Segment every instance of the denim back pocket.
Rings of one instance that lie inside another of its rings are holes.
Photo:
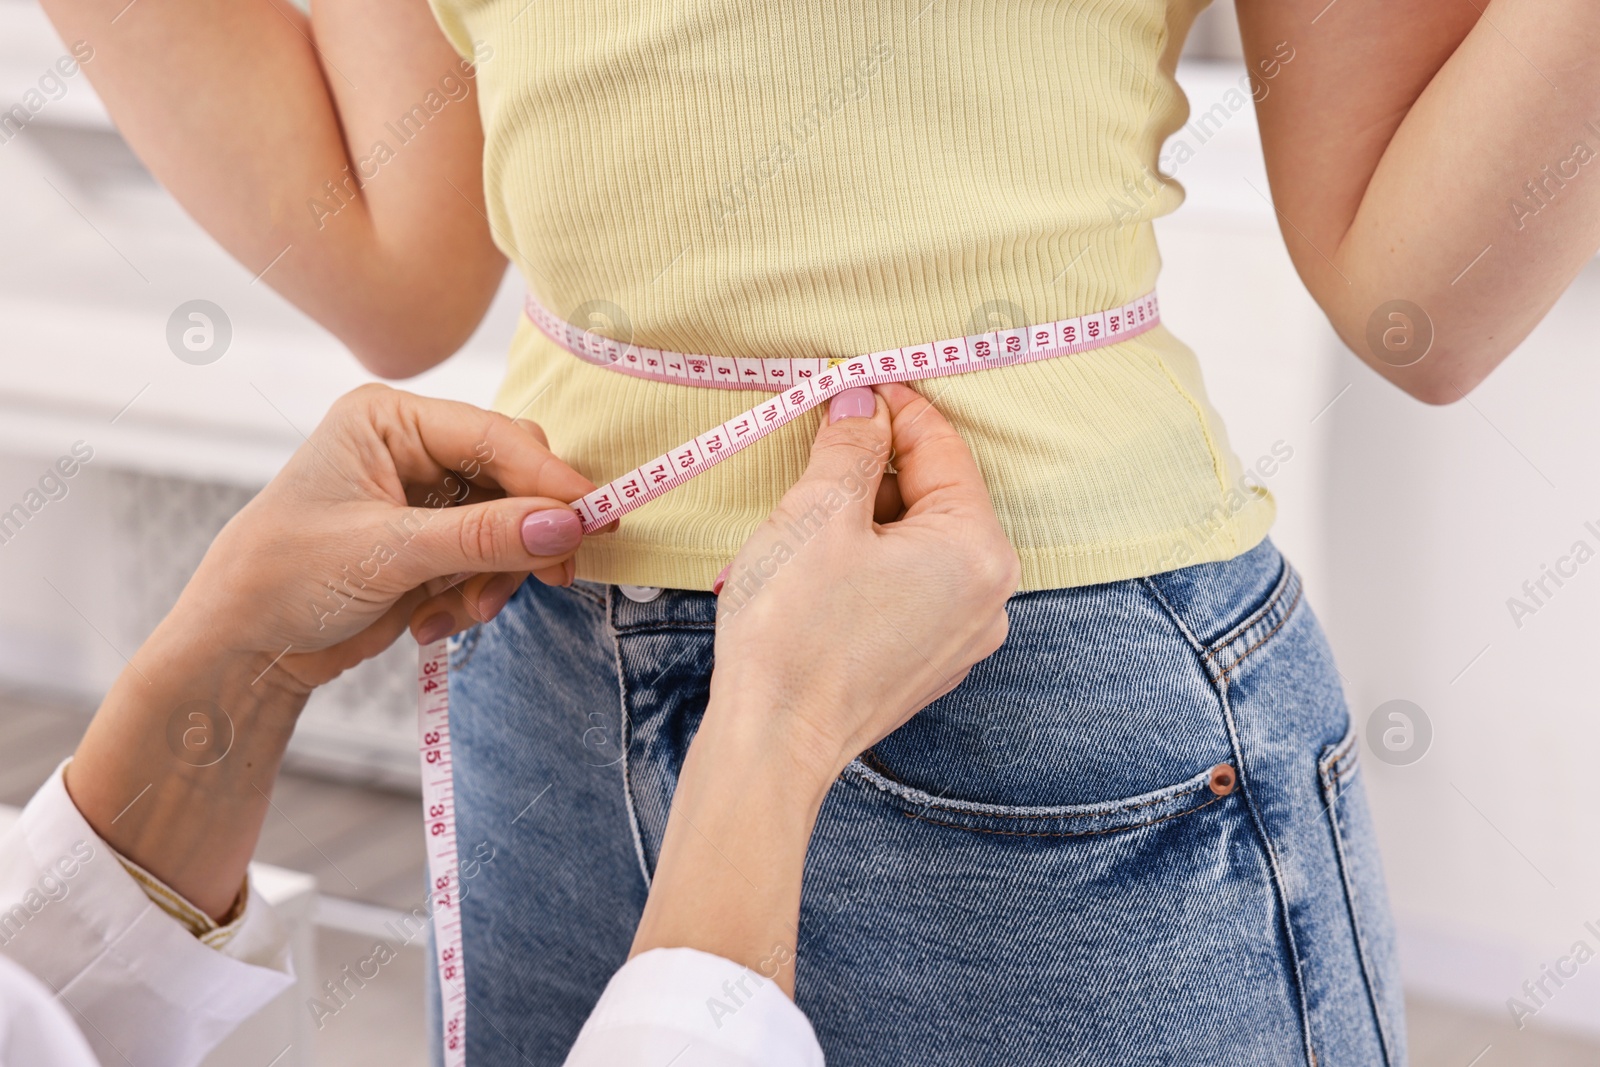
[[[1395,937],[1386,897],[1382,869],[1365,794],[1359,779],[1359,735],[1353,725],[1342,741],[1324,748],[1318,762],[1320,782],[1367,992],[1377,1023],[1387,1065],[1403,1064],[1403,995],[1388,963],[1396,957]]]
[[[909,818],[936,826],[1017,837],[1044,838],[1090,837],[1134,829],[1182,817],[1223,801],[1233,790],[1232,767],[1208,769],[1184,781],[1141,795],[1088,804],[1022,807],[954,800],[914,789],[883,774],[869,754],[849,765],[844,776],[881,792],[889,802]],[[1226,786],[1214,786],[1221,777]]]
[[[1022,594],[1008,604],[1011,627],[1005,646],[975,667],[959,687],[937,700],[863,756],[863,780],[927,794],[961,811],[1026,808],[1059,809],[1145,798],[1192,781],[1235,757],[1218,692],[1202,661],[1159,599],[1138,581]]]

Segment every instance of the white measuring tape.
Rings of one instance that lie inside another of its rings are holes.
[[[444,1063],[448,1067],[464,1067],[466,1060],[466,1012],[464,958],[460,906],[460,894],[449,714],[448,643],[446,639],[419,647],[419,733],[426,847],[437,969],[440,982]]]
[[[530,320],[558,345],[586,361],[623,373],[671,384],[774,392],[774,397],[605,484],[572,504],[590,533],[676,487],[849,388],[952,375],[1073,355],[1132,338],[1159,324],[1159,305],[1153,292],[1112,310],[1029,327],[996,331],[868,354],[841,361],[814,359],[750,359],[693,355],[623,343],[570,324],[529,297],[525,308]],[[466,1004],[455,808],[449,726],[448,641],[440,641],[420,648],[419,683],[419,730],[428,863],[442,1010],[442,1038],[445,1067],[464,1067],[466,1060]]]

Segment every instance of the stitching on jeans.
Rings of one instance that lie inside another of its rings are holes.
[[[1356,744],[1357,735],[1353,728],[1348,737],[1319,762],[1319,770],[1324,780],[1325,788],[1334,794],[1331,799],[1335,802],[1342,797],[1345,785],[1360,769],[1359,748]]]
[[[1213,642],[1213,648],[1204,654],[1204,659],[1211,660],[1269,614],[1282,599],[1295,575],[1291,567],[1285,562],[1283,571],[1273,592],[1262,606],[1220,638]],[[1298,582],[1297,587],[1296,603],[1298,601]]]
[[[1326,772],[1334,768],[1354,751],[1357,735],[1352,728],[1345,738],[1324,755],[1319,765],[1319,769]]]
[[[1225,723],[1236,753],[1238,782],[1234,792],[1242,797],[1255,829],[1257,840],[1270,873],[1271,895],[1278,908],[1274,923],[1290,963],[1290,973],[1300,1020],[1302,1044],[1306,1051],[1310,1067],[1316,1067],[1316,1055],[1312,1030],[1312,1010],[1306,987],[1306,957],[1297,940],[1294,924],[1290,919],[1291,901],[1279,849],[1263,818],[1259,803],[1253,795],[1250,773],[1230,698],[1230,683],[1225,672],[1213,681],[1222,707]]]
[[[676,623],[652,622],[622,626],[612,625],[618,635],[629,636],[639,634],[697,632],[715,631],[715,623]]]
[[[1295,597],[1276,624],[1254,644],[1247,649],[1226,668],[1222,670],[1218,678],[1220,680],[1227,679],[1231,673],[1241,665],[1247,657],[1260,648],[1276,634],[1293,616],[1295,610],[1302,599],[1303,587],[1297,583]]]
[[[1271,891],[1278,908],[1278,915],[1275,923],[1289,959],[1301,1024],[1301,1037],[1311,1067],[1315,1067],[1316,1056],[1311,1029],[1312,1014],[1306,991],[1305,960],[1289,918],[1290,902],[1283,869],[1276,845],[1264,822],[1259,805],[1253,794],[1250,772],[1229,697],[1230,687],[1229,674],[1245,657],[1241,656],[1230,667],[1211,677],[1235,756],[1238,784],[1231,794],[1240,796],[1253,825],[1270,873]],[[1284,573],[1262,609],[1252,613],[1252,619],[1260,619],[1280,600],[1293,572],[1290,565],[1284,560]],[[1247,656],[1273,635],[1292,614],[1299,601],[1299,583],[1295,575],[1297,590],[1295,601],[1272,631],[1243,655]],[[1211,653],[1198,647],[1200,668],[1211,675]],[[1230,642],[1249,630],[1236,625],[1231,633]]]
[[[606,605],[603,597],[575,584],[573,586],[567,587],[556,587],[563,588],[568,593],[580,596],[590,601],[590,602],[603,609]]]
[[[1059,819],[1106,818],[1184,797],[1208,787],[1207,783],[1203,782],[1179,792],[1152,799],[1095,812],[1015,813],[977,812],[931,802],[924,805],[922,810],[937,810],[982,818],[1019,819]],[[897,777],[884,766],[879,758],[869,750],[860,757],[866,765],[870,756],[872,769],[895,784],[923,794],[927,791],[916,789]]]
[[[1292,582],[1298,587],[1298,575],[1285,560],[1282,572],[1268,600],[1252,614],[1214,642],[1213,653],[1208,653],[1208,657],[1242,637],[1248,630],[1270,614],[1283,597]]]
[[[454,657],[450,657],[449,668],[453,670],[464,669],[472,660],[480,644],[483,630],[483,624],[477,624],[465,632],[461,647],[457,651]]]
[[[1164,594],[1150,577],[1140,579],[1146,590],[1158,600],[1169,618],[1188,641],[1195,652],[1205,652],[1205,646],[1191,630]]]
[[[612,629],[620,636],[625,635],[659,633],[678,633],[688,631],[714,631],[716,627],[715,617],[709,621],[672,621],[663,617],[652,618],[637,622],[623,624],[619,620],[620,598],[612,597],[608,617]],[[609,597],[614,586],[606,586]]]
[[[990,829],[962,825],[924,817],[915,813],[903,812],[906,817],[934,825],[995,835],[1028,837],[1058,837],[1091,836],[1130,831],[1154,825],[1200,811],[1225,798],[1221,796],[1214,796],[1211,800],[1183,811],[1173,813],[1141,823],[1095,830],[1048,832],[1028,832]]]
[[[615,625],[615,604],[604,604],[603,616],[613,649],[613,662],[616,673],[621,721],[619,725],[619,742],[622,752],[620,763],[623,803],[640,870],[647,893],[651,886],[653,879],[647,858],[642,827],[632,786],[632,762],[630,755],[633,732],[628,697],[627,679],[623,662],[619,630]],[[611,587],[607,586],[607,601],[613,601]]]
[[[1353,726],[1344,739],[1318,763],[1323,772],[1324,791],[1328,794],[1324,807],[1332,834],[1341,883],[1345,893],[1345,901],[1364,985],[1376,1028],[1385,1066],[1393,1063],[1387,1013],[1378,1002],[1383,995],[1382,982],[1368,961],[1368,948],[1360,917],[1361,907],[1360,894],[1351,872],[1351,866],[1344,842],[1344,828],[1336,808],[1345,793],[1343,782],[1360,768],[1359,747],[1356,743],[1357,734]],[[1343,772],[1337,769],[1340,761],[1345,761]]]
[[[1225,643],[1219,641],[1213,650],[1207,650],[1198,642],[1192,642],[1200,658],[1199,666],[1212,676],[1228,733],[1234,747],[1239,784],[1231,794],[1240,796],[1254,827],[1270,873],[1272,895],[1280,910],[1277,926],[1290,962],[1301,1022],[1301,1038],[1311,1067],[1316,1067],[1317,1059],[1311,1028],[1312,1016],[1306,993],[1303,956],[1289,918],[1289,901],[1282,866],[1273,840],[1264,823],[1251,789],[1249,773],[1229,699],[1230,673],[1253,652],[1273,636],[1292,615],[1299,602],[1302,588],[1292,567],[1285,561],[1280,579],[1264,605],[1230,632]],[[1297,586],[1294,601],[1271,631],[1219,674],[1213,674],[1213,659],[1260,620],[1269,617],[1291,581]],[[1187,635],[1188,630],[1156,585],[1147,578],[1145,583]]]

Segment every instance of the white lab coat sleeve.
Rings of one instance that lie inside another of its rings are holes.
[[[221,949],[207,946],[155,905],[72,804],[60,768],[29,802],[15,825],[0,838],[0,952],[54,993],[102,1064],[125,1067],[193,1067],[239,1024],[293,984],[286,933],[268,904],[251,889],[237,933]],[[0,1012],[13,1011],[9,997]]]
[[[654,949],[633,958],[612,977],[566,1060],[566,1067],[641,1067],[671,1062],[674,1067],[823,1067],[824,1056],[807,1017],[773,982],[726,958],[687,948]]]
[[[5,956],[0,955],[0,1067],[101,1067],[66,1010],[37,979]]]

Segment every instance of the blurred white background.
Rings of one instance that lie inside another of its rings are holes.
[[[1338,655],[1353,715],[1362,723],[1386,700],[1413,700],[1432,726],[1431,745],[1410,766],[1364,761],[1402,936],[1417,1064],[1600,1064],[1600,959],[1567,978],[1523,1032],[1511,1026],[1507,1002],[1581,940],[1600,954],[1600,836],[1593,831],[1600,564],[1583,567],[1519,627],[1506,602],[1580,539],[1600,550],[1600,433],[1592,412],[1600,392],[1600,269],[1591,266],[1512,360],[1464,403],[1430,410],[1386,385],[1344,350],[1296,279],[1276,229],[1249,108],[1214,126],[1178,173],[1189,202],[1158,228],[1167,266],[1160,289],[1169,326],[1199,353],[1236,450],[1247,465],[1285,441],[1294,455],[1269,482],[1281,506],[1275,539],[1301,569]],[[155,184],[116,136],[81,71],[20,129],[0,126],[0,513],[21,500],[53,460],[83,441],[94,455],[68,489],[0,542],[0,712],[58,706],[65,721],[90,706],[169,604],[216,529],[284,460],[335,397],[368,377],[344,350],[213,245]],[[397,650],[319,696],[296,743],[298,768],[403,791],[415,781],[409,650]],[[519,309],[519,284],[509,276],[498,303],[465,351],[407,388],[487,404]],[[31,0],[0,0],[0,111],[21,100],[65,50]],[[1226,7],[1200,24],[1181,72],[1195,115],[1210,111],[1243,73]],[[225,308],[234,338],[219,362],[195,367],[175,359],[165,340],[169,315],[193,298]],[[376,1030],[329,1062],[423,1062],[420,1050],[395,1054],[379,1032],[394,1021],[374,1014]],[[368,934],[385,912],[325,903],[323,956],[332,938]],[[415,1017],[421,960],[382,993]],[[325,894],[360,897],[324,879]]]

